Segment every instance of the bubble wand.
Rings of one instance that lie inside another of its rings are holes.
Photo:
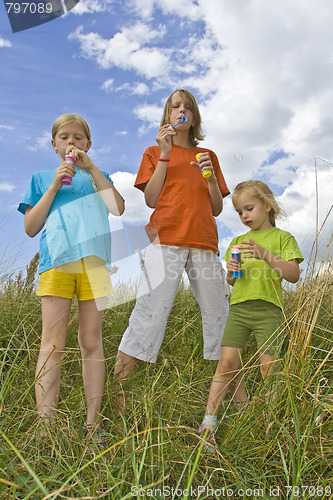
[[[188,121],[188,117],[185,115],[184,114],[174,126],[171,125],[171,126],[173,129],[178,125],[182,123],[186,123]]]

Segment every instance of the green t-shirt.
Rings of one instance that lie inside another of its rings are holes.
[[[235,304],[249,300],[261,299],[275,304],[279,307],[283,307],[283,298],[281,285],[282,279],[265,261],[252,258],[246,258],[241,266],[242,273],[242,277],[236,279],[232,289],[231,304]],[[272,228],[263,230],[250,231],[233,239],[229,246],[224,258],[227,262],[231,256],[231,245],[241,245],[242,241],[247,241],[251,238],[260,245],[285,261],[296,259],[300,262],[304,260],[297,243],[295,239],[290,233],[277,228]]]

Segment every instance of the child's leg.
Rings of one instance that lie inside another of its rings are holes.
[[[117,379],[121,381],[125,381],[131,378],[137,371],[139,367],[140,360],[119,350],[117,356],[115,366],[114,373]]]
[[[94,299],[90,300],[83,300],[79,301],[79,334],[78,338],[82,357],[82,369],[83,379],[87,408],[87,423],[94,423],[98,420],[101,411],[105,380],[105,364],[102,339],[102,322],[104,310],[99,310]]]
[[[214,376],[211,385],[206,410],[206,414],[211,415],[217,415],[221,404],[225,398],[231,383],[235,378],[239,369],[240,363],[240,359],[243,349],[231,347],[223,346],[222,353]]]
[[[268,376],[276,372],[276,378],[278,377],[278,373],[280,370],[280,364],[276,354],[271,354],[265,353],[260,355],[260,371],[264,380]],[[277,387],[276,382],[278,381],[272,379],[270,388],[265,396],[267,401],[275,399],[277,395]]]
[[[263,378],[275,371],[277,362],[275,356],[273,354],[269,354],[265,353],[260,355],[260,371]],[[274,359],[275,358],[275,363],[274,361],[273,363]]]
[[[243,382],[244,376],[240,368],[238,372],[230,384],[230,391],[237,408],[241,408],[246,405],[249,399],[246,390],[245,386]]]
[[[51,421],[53,417],[52,413],[58,402],[60,383],[61,357],[65,349],[71,304],[71,299],[51,296],[41,296],[42,314],[42,333],[41,346],[37,363],[36,372],[36,383],[35,388],[37,408],[42,418]]]
[[[125,408],[125,391],[124,384],[138,371],[141,361],[138,359],[119,350],[118,351],[114,371],[115,379],[118,383],[119,391],[116,398],[115,404],[119,411],[123,411]]]
[[[191,249],[189,258],[186,265],[186,270],[194,293],[201,310],[202,316],[202,323],[204,342],[204,357],[208,359],[219,360],[221,353],[221,343],[229,308],[227,297],[227,287],[224,273],[221,262],[218,257],[214,252],[198,249]],[[235,402],[240,403],[244,403],[248,400],[241,371],[240,371],[229,384],[229,388]]]
[[[119,346],[115,368],[115,378],[119,388],[117,401],[116,405],[122,410],[125,405],[125,384],[137,371],[141,361],[155,363],[164,335],[167,322],[182,275],[188,254],[188,249],[179,247],[170,247],[152,244],[147,249],[144,267],[141,277],[136,303],[131,315],[128,327],[125,332]]]

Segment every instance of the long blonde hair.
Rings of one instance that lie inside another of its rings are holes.
[[[172,96],[178,91],[186,104],[191,110],[193,114],[194,125],[191,128],[189,134],[189,138],[192,145],[194,146],[198,145],[199,141],[203,140],[205,137],[202,130],[202,122],[200,113],[198,105],[195,98],[188,90],[184,89],[178,89],[173,92],[168,98],[165,104],[163,115],[161,121],[160,126],[162,126],[169,123],[170,116],[172,107]]]
[[[232,198],[233,204],[239,195],[245,190],[251,191],[251,194],[262,201],[263,203],[267,204],[272,208],[269,212],[269,221],[274,228],[277,224],[275,222],[276,218],[283,218],[286,214],[276,201],[273,193],[267,184],[261,181],[255,180],[247,180],[236,185]]]
[[[85,119],[79,115],[75,113],[66,113],[57,117],[53,125],[52,130],[52,139],[55,139],[55,137],[58,131],[62,126],[66,125],[71,122],[75,122],[79,124],[82,128],[89,142],[91,139],[91,134],[89,126]]]

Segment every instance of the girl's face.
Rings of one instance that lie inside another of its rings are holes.
[[[52,139],[52,145],[56,152],[58,152],[61,158],[65,160],[66,153],[66,149],[71,146],[75,146],[76,148],[87,152],[91,145],[91,141],[87,137],[81,125],[74,121],[66,124],[59,128],[54,139]]]
[[[253,193],[249,190],[245,190],[237,196],[233,202],[235,208],[240,217],[242,223],[248,227],[253,230],[259,230],[268,229],[273,227],[269,220],[269,213],[271,209],[270,205],[265,203],[253,195]]]
[[[180,120],[184,114],[188,117],[188,121],[178,125],[176,130],[181,129],[188,129],[194,124],[193,117],[193,113],[187,102],[184,99],[181,93],[178,91],[172,95],[171,102],[171,109],[169,119],[170,124],[173,126]]]

